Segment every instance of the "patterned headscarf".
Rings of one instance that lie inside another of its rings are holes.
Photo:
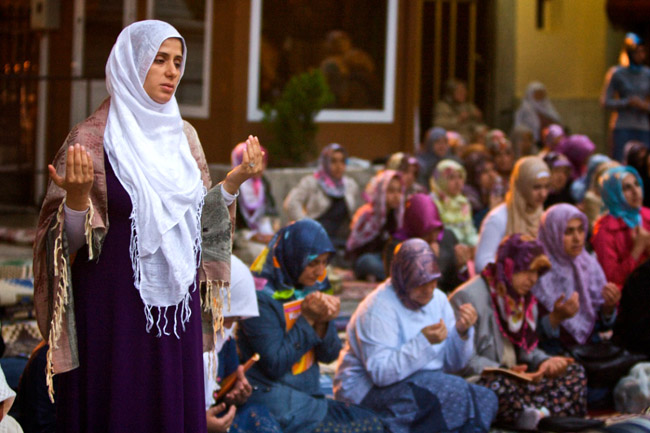
[[[554,304],[562,294],[567,300],[574,292],[578,292],[580,307],[577,314],[571,318],[562,321],[561,326],[580,344],[584,344],[592,331],[597,318],[598,312],[603,302],[602,290],[607,281],[602,268],[596,259],[584,250],[576,257],[572,259],[564,250],[564,234],[569,221],[576,218],[580,219],[585,235],[589,227],[587,217],[573,205],[562,203],[550,207],[542,216],[539,233],[539,239],[544,247],[552,265],[551,270],[540,278],[532,291],[537,300],[549,311],[553,311]]]
[[[531,291],[522,296],[515,292],[512,285],[512,278],[514,274],[523,271],[532,270],[536,271],[541,275],[551,268],[550,262],[544,253],[544,248],[538,240],[518,234],[514,234],[504,239],[498,248],[496,262],[488,264],[481,274],[489,287],[494,312],[501,332],[510,342],[528,352],[534,349],[539,341],[535,332],[537,317],[536,301]]]
[[[308,264],[324,253],[334,253],[335,250],[324,228],[317,222],[311,219],[303,219],[285,226],[276,233],[265,250],[260,254],[251,267],[254,275],[266,279],[267,284],[264,290],[271,291],[274,299],[287,300],[292,298],[301,299],[310,292],[316,290],[323,291],[329,288],[330,284],[326,274],[321,277],[314,286],[307,288],[301,286],[297,281]]]
[[[430,197],[427,194],[419,193],[411,196],[407,201],[405,206],[403,227],[393,236],[399,240],[404,240],[412,238],[422,238],[434,229],[440,229],[437,241],[441,241],[444,234],[443,231],[444,226],[440,218],[438,210]]]
[[[527,234],[536,238],[540,218],[543,211],[542,205],[531,213],[526,212],[527,203],[532,193],[532,189],[536,181],[539,179],[550,176],[548,167],[544,161],[540,158],[535,156],[530,156],[519,159],[516,163],[510,178],[510,188],[506,196],[506,204],[508,212],[508,216],[506,230],[506,235],[517,233]]]
[[[319,160],[318,170],[314,174],[314,176],[325,193],[329,196],[335,198],[340,198],[345,196],[345,187],[343,179],[333,179],[331,172],[331,161],[332,155],[336,152],[342,153],[347,160],[347,151],[339,144],[335,143],[331,143],[322,150]]]
[[[401,243],[396,246],[393,260],[391,266],[391,282],[396,294],[404,306],[412,310],[417,310],[424,306],[408,298],[409,294],[413,289],[438,279],[441,275],[435,256],[428,243],[421,239],[417,238],[413,238]]]
[[[608,169],[600,178],[601,192],[602,199],[610,214],[618,218],[622,218],[628,227],[633,229],[641,223],[640,209],[630,206],[623,194],[622,187],[622,180],[629,174],[633,174],[643,189],[643,182],[637,171],[633,167],[625,166],[619,166]]]
[[[415,166],[419,171],[420,165],[417,159],[413,156],[407,153],[401,152],[393,153],[386,163],[386,169],[402,172],[406,172],[410,166]]]
[[[466,172],[464,167],[455,160],[447,159],[440,162],[436,167],[430,182],[431,189],[437,206],[443,220],[447,223],[459,223],[471,218],[471,207],[467,197],[460,193],[453,197],[447,193],[448,187],[448,179],[452,172],[459,172],[464,180],[466,179]]]
[[[352,251],[361,246],[366,244],[375,238],[380,232],[384,226],[387,220],[388,210],[386,204],[386,193],[391,180],[395,178],[401,181],[401,174],[393,170],[384,170],[375,175],[368,185],[365,192],[366,203],[356,211],[350,226],[351,232],[347,241],[346,247],[348,251]],[[403,219],[404,207],[404,189],[402,184],[402,196],[398,208],[394,211],[397,224],[397,229],[401,228]]]
[[[260,176],[249,179],[240,186],[240,193],[238,199],[239,210],[249,228],[254,230],[258,228],[258,223],[261,217],[265,216],[266,210],[265,203],[266,193],[264,183]],[[246,143],[242,142],[237,145],[231,153],[231,165],[233,169],[242,163],[244,153],[246,150]],[[268,163],[268,153],[264,147],[260,146],[264,156],[264,162]]]

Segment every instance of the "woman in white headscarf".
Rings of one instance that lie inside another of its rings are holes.
[[[529,128],[533,131],[535,141],[539,142],[541,138],[541,133],[543,129],[552,124],[561,123],[561,119],[559,114],[548,97],[546,89],[543,83],[535,81],[528,84],[525,96],[520,106],[515,113],[514,127],[525,126]]]
[[[168,23],[152,20],[133,23],[120,33],[106,64],[108,98],[90,117],[73,129],[49,169],[51,179],[41,212],[35,248],[35,305],[39,327],[49,345],[47,372],[51,398],[53,398],[52,374],[59,374],[57,393],[57,426],[62,431],[206,432],[201,349],[211,349],[220,320],[222,300],[230,279],[230,239],[235,197],[240,184],[262,170],[262,156],[257,138],[250,137],[242,164],[231,171],[222,184],[206,193],[211,184],[207,164],[195,129],[182,119],[174,94],[186,65],[187,47],[181,35]]]
[[[4,373],[0,367],[0,433],[23,433],[23,430],[18,422],[8,414],[15,400],[16,394],[9,386],[6,381]]]

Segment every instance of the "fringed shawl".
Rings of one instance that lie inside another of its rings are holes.
[[[65,191],[50,181],[40,214],[34,248],[34,300],[36,317],[40,331],[50,346],[47,357],[47,379],[51,398],[53,398],[52,375],[69,371],[79,366],[73,292],[71,284],[71,262],[64,225],[64,215]],[[221,309],[223,294],[229,289],[231,239],[236,207],[234,202],[229,208],[225,207],[220,188],[214,188],[206,195],[203,220],[202,262],[199,269],[201,282],[206,283],[201,295],[203,306],[203,345],[206,352],[213,347],[217,329],[222,320]],[[92,156],[95,177],[90,194],[89,210],[86,217],[85,230],[89,259],[96,260],[101,252],[102,245],[109,228],[107,213],[107,196],[104,161],[103,137],[111,99],[106,99],[90,117],[73,128],[55,157],[53,164],[59,174],[64,173],[68,146],[81,143]],[[191,152],[198,165],[203,183],[207,189],[212,185],[206,160],[196,131],[188,122],[184,122],[184,131],[187,137]],[[208,219],[213,222],[218,218],[214,227],[205,227],[207,214],[214,215]]]

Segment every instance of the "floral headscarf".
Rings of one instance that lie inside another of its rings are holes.
[[[301,299],[310,292],[316,290],[323,291],[329,288],[330,284],[326,274],[321,277],[314,286],[307,288],[301,286],[297,281],[308,264],[324,253],[334,253],[335,250],[324,228],[316,221],[307,218],[289,224],[278,231],[265,249],[255,261],[251,267],[254,275],[268,280],[264,290],[270,291],[274,299],[287,300],[292,298]]]
[[[318,169],[314,175],[321,187],[328,196],[335,198],[340,198],[345,196],[345,187],[343,179],[333,179],[331,172],[331,159],[333,154],[337,152],[342,152],[344,156],[347,160],[347,151],[339,144],[335,143],[331,143],[323,149],[319,158],[319,162]]]
[[[412,238],[422,238],[434,229],[440,229],[437,241],[441,241],[444,234],[443,231],[444,225],[440,218],[438,210],[430,197],[427,194],[419,193],[411,196],[406,203],[404,213],[404,220],[402,229],[397,232],[394,237],[399,240],[404,240]]]
[[[512,286],[512,276],[520,271],[535,270],[541,275],[551,267],[549,260],[544,254],[544,248],[538,240],[518,234],[514,234],[504,239],[498,248],[496,262],[488,264],[481,274],[489,287],[494,313],[502,335],[515,345],[529,352],[537,346],[538,338],[535,332],[537,317],[536,301],[531,291],[522,296],[515,292]]]
[[[438,279],[441,275],[435,256],[428,243],[420,238],[413,238],[401,243],[396,246],[393,260],[391,266],[391,276],[390,280],[397,296],[405,307],[413,310],[417,310],[424,306],[408,298],[409,294],[413,289]]]
[[[546,164],[541,158],[534,156],[530,156],[519,159],[516,163],[510,178],[510,188],[506,196],[506,204],[508,212],[508,216],[506,230],[506,234],[521,233],[536,237],[540,218],[543,211],[542,205],[531,213],[526,212],[526,207],[532,192],[533,185],[539,179],[550,176],[549,170]]]
[[[260,177],[255,177],[243,182],[239,189],[240,193],[238,199],[239,210],[249,228],[253,230],[257,229],[260,218],[266,214],[266,208],[265,203],[266,193],[264,183]],[[238,166],[242,163],[244,153],[246,150],[246,143],[242,142],[237,145],[231,153],[231,165],[233,168]],[[264,162],[268,163],[268,153],[264,147],[260,146],[264,156]]]
[[[619,166],[608,169],[600,178],[601,192],[602,199],[610,214],[618,218],[622,218],[626,225],[634,230],[641,222],[640,209],[630,206],[623,194],[622,187],[622,180],[629,174],[633,174],[643,189],[643,182],[637,171],[633,167],[625,166]]]
[[[554,303],[563,294],[567,300],[575,292],[579,292],[579,299],[580,307],[577,314],[571,318],[562,321],[561,326],[580,344],[584,344],[592,331],[597,318],[598,311],[603,303],[602,290],[607,281],[602,268],[596,259],[584,250],[576,257],[572,259],[564,250],[564,234],[569,221],[576,218],[580,219],[586,234],[589,227],[587,217],[573,205],[562,203],[550,207],[542,216],[539,233],[539,239],[544,247],[552,265],[551,270],[540,278],[531,291],[539,302],[549,311],[553,311]]]
[[[380,232],[386,223],[388,215],[388,211],[386,203],[386,194],[391,180],[395,178],[401,181],[401,174],[393,170],[383,170],[373,177],[366,189],[365,196],[367,203],[358,209],[355,214],[351,223],[351,232],[347,241],[346,247],[348,251],[352,251],[361,246],[365,245],[376,237]],[[402,225],[404,209],[404,188],[402,184],[402,195],[399,206],[395,211],[395,215],[398,231]]]

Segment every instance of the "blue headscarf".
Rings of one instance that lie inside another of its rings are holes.
[[[622,180],[629,174],[633,174],[636,178],[642,189],[643,183],[636,169],[629,166],[619,166],[608,169],[600,178],[601,192],[602,199],[610,214],[618,218],[622,218],[628,227],[633,228],[637,227],[641,221],[640,208],[634,208],[629,205],[623,194],[622,187]]]
[[[603,154],[593,154],[588,161],[586,174],[577,179],[572,183],[570,191],[572,197],[577,203],[581,203],[584,199],[587,192],[591,184],[594,174],[599,166],[603,163],[611,161],[609,157]]]
[[[329,288],[330,284],[326,274],[321,277],[314,286],[306,288],[299,285],[298,280],[308,264],[324,253],[334,253],[335,250],[324,228],[317,222],[311,219],[304,219],[285,226],[276,233],[269,244],[256,260],[251,267],[254,275],[266,279],[267,283],[264,290],[271,293],[272,298],[282,300],[301,299],[309,293],[316,290],[323,291]]]

